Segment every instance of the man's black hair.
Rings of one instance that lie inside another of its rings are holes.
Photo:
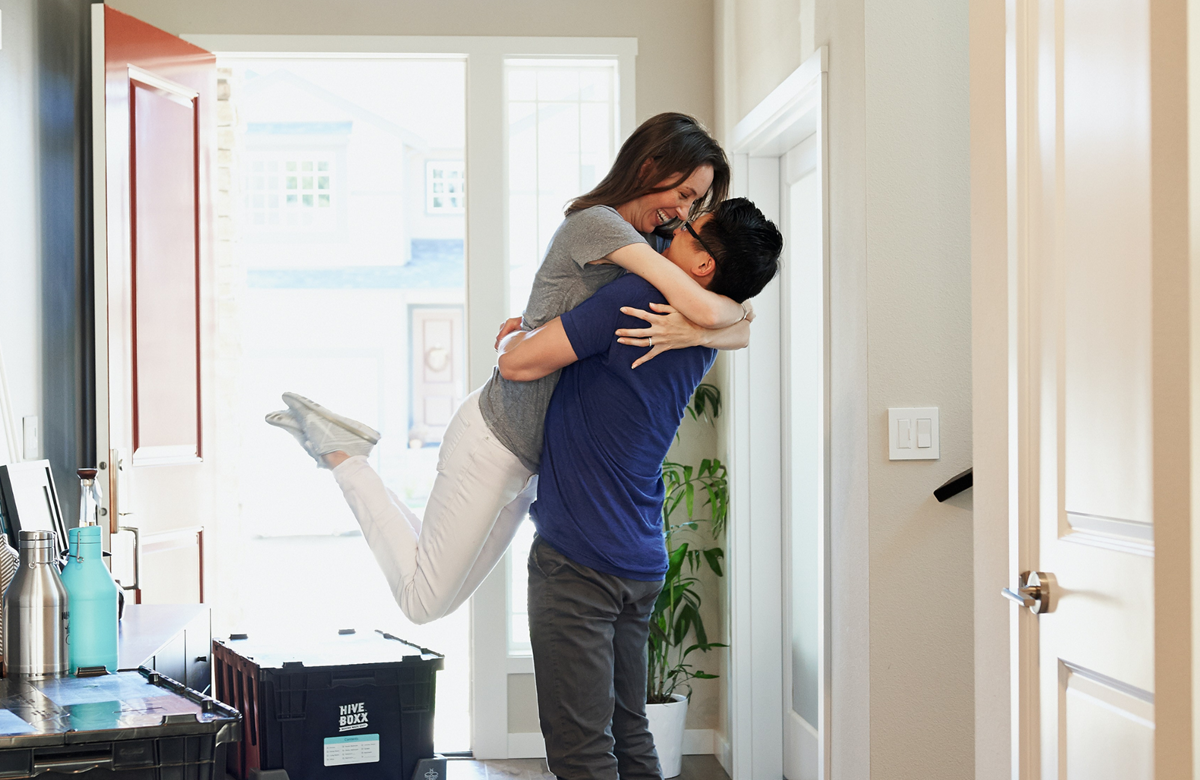
[[[720,256],[715,257],[716,268],[707,289],[712,292],[724,295],[740,303],[758,294],[779,272],[783,238],[777,227],[747,198],[734,198],[720,203],[712,212],[712,218],[702,224],[699,234]]]

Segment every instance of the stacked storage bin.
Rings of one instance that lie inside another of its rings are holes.
[[[215,697],[240,711],[245,719],[245,738],[229,757],[229,772],[241,780],[252,780],[252,773],[303,780],[410,780],[418,761],[433,756],[433,727],[436,672],[443,668],[443,656],[382,632],[360,633],[345,631],[301,642],[237,636],[214,642]],[[275,776],[269,770],[284,770]]]
[[[60,677],[33,681],[11,678],[0,680],[0,779],[13,780],[20,778],[111,778],[115,780],[223,780],[226,746],[239,738],[241,718],[236,711],[155,672],[143,670],[84,678]]]

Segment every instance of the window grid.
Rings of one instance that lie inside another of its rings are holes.
[[[463,161],[443,161],[431,160],[426,162],[426,211],[431,214],[460,214],[465,212],[465,167]]]
[[[332,161],[326,157],[291,153],[283,155],[276,154],[252,160],[245,187],[248,224],[251,229],[304,228],[325,228],[331,223],[334,203],[333,191],[334,173]]]
[[[591,189],[607,171],[616,152],[618,119],[617,60],[510,60],[506,62],[506,98],[508,117],[509,260],[510,278],[509,310],[514,317],[522,312],[534,277],[551,237],[563,219],[563,212],[568,201]]]

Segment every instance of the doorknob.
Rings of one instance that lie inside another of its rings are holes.
[[[134,538],[134,555],[133,559],[134,569],[134,583],[128,587],[122,584],[121,589],[137,591],[140,587],[141,550],[140,537],[140,532],[137,527],[125,526],[120,526],[118,530],[131,533]]]
[[[1057,584],[1053,574],[1044,572],[1024,572],[1019,576],[1017,592],[1007,588],[1002,589],[1002,595],[1010,600],[1027,608],[1035,615],[1053,611],[1055,595]]]

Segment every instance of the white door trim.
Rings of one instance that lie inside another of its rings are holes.
[[[773,282],[756,300],[757,325],[750,347],[731,356],[730,454],[731,516],[729,526],[730,582],[729,750],[718,755],[733,780],[784,775],[785,726],[790,725],[783,691],[790,666],[784,647],[791,642],[781,624],[785,567],[783,557],[787,536],[783,522],[785,504],[784,455],[780,419],[785,362],[780,330],[783,318],[780,282]],[[815,133],[820,133],[826,298],[828,304],[829,236],[827,106],[827,49],[820,49],[786,79],[735,127],[731,144],[734,194],[750,197],[769,218],[781,220],[780,158],[790,149]],[[865,549],[848,558],[830,545],[830,505],[827,501],[822,539],[825,556],[820,578],[823,621],[820,640],[822,652],[817,751],[818,778],[831,778],[831,704],[840,677],[834,674],[832,651],[832,568],[845,560],[862,559]],[[826,438],[829,442],[829,332],[826,305]],[[864,685],[865,675],[841,675],[841,681]],[[826,495],[829,496],[830,451],[825,452]],[[869,616],[864,606],[853,618],[865,623]]]
[[[494,340],[497,326],[508,317],[506,129],[503,67],[506,58],[570,58],[607,57],[617,59],[621,141],[636,127],[635,63],[638,46],[637,38],[416,36],[370,36],[184,34],[180,37],[220,56],[278,58],[293,56],[458,58],[466,61],[467,103],[466,160],[468,175],[466,222],[466,320],[468,380],[472,389],[481,386],[491,375],[495,362]],[[471,599],[471,674],[472,750],[479,759],[510,758],[510,745],[524,745],[528,737],[510,738],[508,727],[508,675],[526,667],[522,661],[509,662],[507,565],[497,566]]]
[[[1005,116],[1006,86],[1006,0],[972,0],[970,12],[970,129],[973,430],[973,527],[975,738],[975,780],[1011,780],[1015,778],[1012,733],[1013,706],[1010,687],[1015,621],[1020,617],[999,595],[999,589],[1010,586],[1009,514],[1016,509],[1009,486],[1010,414],[996,412],[1015,402],[1015,390],[1008,381],[1008,365],[1015,335],[1010,331],[1008,250],[1006,132]]]

